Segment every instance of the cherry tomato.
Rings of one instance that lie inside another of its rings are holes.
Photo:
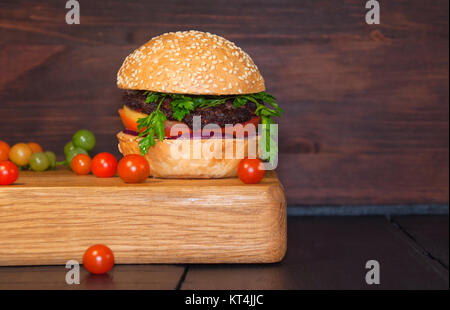
[[[111,177],[115,175],[116,174],[117,166],[118,164],[116,159],[112,154],[105,152],[97,154],[93,159],[92,162],[92,167],[91,169],[93,174],[98,177],[103,178]]]
[[[90,131],[85,129],[83,129],[78,131],[73,135],[72,142],[74,146],[83,148],[87,151],[90,151],[95,147],[96,141],[95,135]]]
[[[92,162],[91,158],[88,155],[84,154],[79,154],[75,156],[74,156],[71,162],[71,168],[76,174],[81,175],[86,175],[90,173]]]
[[[19,172],[19,171],[16,165],[10,161],[4,160],[6,161],[0,161],[0,185],[8,185],[13,183],[17,180]]]
[[[73,145],[72,141],[71,141],[67,143],[66,144],[64,148],[64,153],[67,158],[67,154],[68,155],[70,151],[74,150],[75,148],[74,143]]]
[[[94,274],[104,274],[108,272],[114,265],[114,257],[113,253],[110,248],[104,245],[100,244],[96,244],[88,248],[85,252],[83,256],[83,266],[90,272]]]
[[[79,147],[74,147],[74,148],[69,150],[66,156],[66,161],[69,167],[70,167],[72,160],[75,156],[79,154],[83,154],[88,155],[88,152],[85,150]]]
[[[246,158],[242,160],[241,161],[238,166],[238,176],[241,181],[247,184],[254,184],[259,182],[263,179],[265,172],[265,170],[261,169],[262,167],[262,163],[260,159],[252,159]]]
[[[46,155],[49,161],[49,169],[55,169],[56,165],[56,156],[54,152],[50,151],[46,151],[44,154]]]
[[[28,164],[30,158],[33,153],[33,152],[30,146],[24,143],[18,143],[11,147],[9,154],[9,159],[17,165],[20,166],[24,166]]]
[[[10,146],[5,142],[0,140],[0,161],[8,160],[9,156]]]
[[[42,152],[36,152],[35,154],[34,152],[30,158],[29,163],[30,168],[34,171],[44,171],[48,169],[50,165],[50,162],[47,156]]]
[[[124,182],[129,183],[139,183],[145,181],[149,177],[150,173],[150,167],[148,162],[145,157],[137,154],[130,154],[132,155],[127,155],[123,157],[120,161],[118,165],[118,172],[119,176]]]
[[[31,149],[33,153],[43,152],[43,151],[42,147],[38,144],[34,142],[31,142],[27,143],[28,145]]]

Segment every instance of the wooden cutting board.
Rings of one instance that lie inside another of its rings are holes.
[[[144,184],[125,184],[118,178],[100,179],[93,176],[78,176],[67,170],[42,172],[23,171],[14,185],[0,187],[0,265],[31,265],[64,264],[71,259],[77,259],[81,264],[83,252],[91,245],[99,243],[108,245],[114,251],[116,263],[122,264],[137,263],[267,263],[280,261],[286,252],[286,201],[282,186],[275,172],[269,171],[259,185],[245,185],[236,178],[205,180],[148,179]]]

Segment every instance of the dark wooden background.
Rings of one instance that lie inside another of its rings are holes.
[[[92,129],[98,136],[98,151],[117,152],[115,135],[122,127],[116,111],[121,105],[120,93],[115,87],[116,73],[126,55],[152,37],[168,31],[195,29],[219,34],[235,42],[252,56],[265,78],[268,91],[276,96],[287,113],[280,120],[280,162],[278,171],[291,205],[449,203],[449,4],[447,0],[431,1],[381,1],[381,25],[365,24],[365,0],[333,1],[329,0],[301,1],[290,0],[238,1],[122,1],[81,1],[81,25],[65,24],[65,1],[23,0],[0,0],[0,139],[11,143],[34,140],[61,155],[63,146],[78,128]]]

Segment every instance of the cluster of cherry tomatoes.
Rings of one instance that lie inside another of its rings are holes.
[[[44,171],[50,169],[54,169],[56,165],[56,157],[54,153],[50,151],[43,152],[42,146],[34,142],[24,143],[18,143],[10,147],[8,143],[0,140],[0,185],[7,185],[11,184],[17,180],[19,172],[19,170],[25,170],[29,169],[35,171]]]
[[[146,159],[139,155],[128,155],[122,158],[118,164],[117,160],[111,153],[105,152],[97,154],[92,160],[88,154],[78,154],[73,157],[70,164],[72,170],[78,175],[86,175],[92,172],[96,177],[103,178],[109,178],[115,176],[118,171],[118,173],[120,178],[128,183],[137,183],[145,181],[150,175],[150,168]]]
[[[88,130],[83,129],[76,132],[70,141],[64,146],[64,153],[66,157],[66,162],[75,173],[79,175],[86,175],[92,172],[96,177],[103,178],[113,177],[118,173],[121,179],[128,183],[136,183],[145,181],[150,175],[150,168],[148,162],[143,156],[137,155],[129,155],[122,158],[119,163],[111,153],[103,152],[98,154],[91,159],[88,152],[94,148],[96,141],[95,135]]]
[[[71,167],[74,172],[79,175],[86,175],[91,172],[96,176],[100,178],[107,178],[115,176],[117,172],[122,180],[127,183],[139,183],[144,181],[150,176],[150,167],[148,161],[143,156],[135,154],[125,156],[118,162],[112,154],[105,152],[97,154],[92,160],[87,154],[79,154],[74,157],[71,162]]]
[[[54,169],[56,165],[56,156],[52,151],[48,151],[44,152],[41,146],[35,142],[23,143],[18,143],[10,147],[5,141],[0,141],[0,160],[2,156],[4,160],[8,159],[15,164],[22,170],[44,171],[50,169]]]
[[[56,162],[56,157],[54,153],[49,151],[43,152],[42,147],[38,144],[33,142],[29,143],[18,143],[11,147],[5,141],[0,141],[0,185],[8,185],[14,183],[17,179],[19,175],[19,170],[23,170],[30,169],[34,171],[43,171],[54,168],[59,165],[66,165],[70,167],[75,174],[82,175],[86,175],[90,173],[100,178],[108,178],[117,175],[126,183],[136,183],[143,182],[150,176],[150,167],[148,162],[143,156],[136,154],[124,156],[119,163],[112,153],[103,152],[98,154],[91,159],[89,152],[95,147],[96,141],[95,135],[89,130],[82,129],[76,132],[70,141],[65,145],[64,150],[65,160],[60,162]]]
[[[64,150],[65,160],[57,163],[55,154],[49,151],[43,152],[42,147],[38,144],[33,142],[29,143],[18,143],[11,148],[6,142],[0,141],[0,185],[6,185],[14,183],[18,179],[19,169],[30,169],[36,171],[43,171],[49,169],[54,169],[57,165],[61,165],[65,164],[71,168],[73,172],[79,175],[86,175],[91,173],[100,178],[108,178],[117,175],[126,183],[138,183],[143,182],[150,176],[150,167],[148,161],[142,156],[138,154],[126,155],[118,162],[112,153],[102,152],[91,158],[89,152],[95,147],[96,141],[95,135],[89,130],[83,129],[76,132],[70,141],[65,145]],[[238,177],[243,183],[250,184],[260,183],[264,176],[264,170],[260,159],[253,159],[245,158],[240,163],[238,167]]]

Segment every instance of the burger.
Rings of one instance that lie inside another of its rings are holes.
[[[262,75],[248,54],[231,42],[222,37],[205,32],[195,31],[182,31],[163,34],[153,38],[126,57],[117,75],[117,87],[123,90],[123,106],[118,111],[125,129],[117,134],[119,151],[124,155],[133,154],[142,154],[149,162],[151,169],[151,176],[163,178],[219,178],[236,176],[240,157],[226,156],[225,152],[230,149],[236,152],[238,141],[243,144],[243,157],[249,156],[250,144],[255,141],[258,145],[258,155],[266,160],[273,156],[275,147],[270,148],[271,137],[270,126],[273,122],[273,117],[279,116],[282,112],[274,97],[267,93]],[[251,133],[241,128],[249,128],[248,124],[262,129]],[[208,152],[195,153],[195,146]]]

